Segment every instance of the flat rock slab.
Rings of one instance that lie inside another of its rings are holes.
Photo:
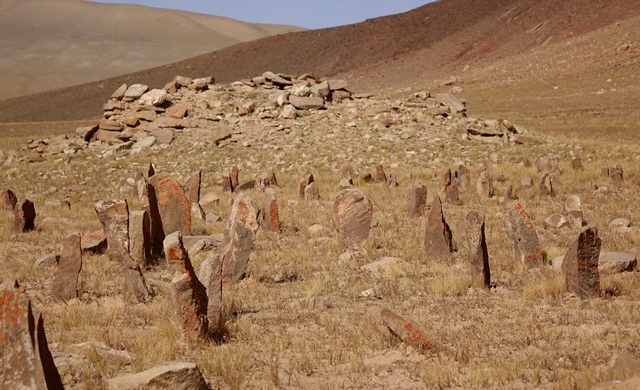
[[[409,264],[403,260],[399,258],[391,257],[382,257],[371,263],[361,266],[359,270],[371,272],[374,276],[385,276],[389,277],[392,276],[402,268]]]
[[[390,310],[385,308],[381,312],[381,317],[383,322],[391,332],[393,334],[399,338],[406,344],[415,348],[421,351],[430,350],[434,352],[440,352],[443,348],[439,342],[430,338],[413,325],[394,313]]]
[[[199,369],[194,363],[171,361],[166,362],[142,372],[134,374],[117,377],[108,380],[108,385],[111,390],[136,390],[140,389],[151,390],[162,390],[166,389],[177,390],[207,390],[209,389]]]
[[[616,252],[611,252],[601,251],[599,257],[599,274],[612,274],[626,272],[634,272],[637,268],[637,255],[632,253]],[[558,256],[552,260],[552,264],[553,268],[560,270],[562,266],[565,256]]]

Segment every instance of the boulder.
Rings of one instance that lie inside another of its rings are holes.
[[[162,89],[153,89],[143,94],[139,99],[138,103],[142,105],[148,105],[159,106],[165,103],[168,95],[166,91]]]
[[[200,371],[196,365],[192,363],[173,361],[169,361],[161,364],[139,373],[116,377],[108,380],[108,385],[110,390],[162,390],[166,389],[177,390],[210,390]]]
[[[334,200],[332,208],[332,218],[334,226],[338,233],[338,238],[339,242],[348,246],[357,245],[361,245],[365,242],[369,235],[371,224],[373,209],[373,205],[369,198],[356,189],[345,189]]]

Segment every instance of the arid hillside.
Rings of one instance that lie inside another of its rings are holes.
[[[303,30],[296,27],[287,26],[252,24],[221,17],[132,5],[101,4],[80,0],[20,0],[0,0],[0,100],[103,79],[188,58],[242,42],[286,32]]]
[[[267,70],[297,74],[311,71],[319,77],[337,75],[348,79],[356,90],[374,91],[422,83],[460,71],[467,65],[478,67],[519,54],[542,49],[636,15],[640,12],[632,0],[602,1],[598,0],[557,2],[553,1],[505,0],[482,2],[467,0],[447,0],[433,3],[403,14],[369,20],[362,23],[329,29],[291,33],[240,44],[183,61],[127,75],[78,86],[0,102],[0,121],[6,122],[86,119],[100,115],[100,106],[114,89],[124,83],[141,82],[158,87],[178,74],[194,77],[211,75],[221,82],[228,82],[259,74]],[[567,68],[566,62],[553,67]],[[538,74],[543,81],[546,74]]]

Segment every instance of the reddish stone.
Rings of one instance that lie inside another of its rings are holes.
[[[235,165],[231,167],[230,175],[231,185],[234,189],[238,187],[239,183],[239,168]]]
[[[84,254],[90,253],[91,254],[100,254],[104,252],[107,248],[107,239],[103,229],[87,233],[82,237],[81,242],[81,246]]]
[[[58,268],[53,280],[52,295],[55,299],[59,299],[65,301],[78,297],[77,287],[78,277],[82,267],[82,258],[81,237],[79,233],[74,233],[66,238],[63,245],[58,264]]]
[[[309,174],[301,179],[298,187],[299,195],[301,198],[305,198],[305,188],[310,184],[314,182],[314,178],[312,174]]]
[[[494,195],[493,181],[491,175],[485,171],[480,174],[477,185],[477,192],[481,199],[486,200],[492,198]]]
[[[223,192],[232,193],[234,190],[234,188],[232,184],[231,178],[230,176],[226,176],[221,180],[223,180],[222,184],[223,190]]]
[[[583,170],[582,161],[580,158],[574,158],[573,160],[572,158],[571,165],[573,170]]]
[[[141,269],[140,265],[135,262],[128,252],[121,248],[117,252],[110,255],[112,260],[118,263],[122,268],[124,272],[125,282],[125,293],[124,300],[130,303],[147,303],[151,298],[151,293],[147,285]]]
[[[31,231],[35,228],[35,223],[36,213],[34,203],[26,199],[16,204],[14,215],[14,230],[19,233]]]
[[[565,277],[565,283],[566,291],[575,294],[580,298],[597,297],[601,295],[600,279],[599,274],[599,259],[601,247],[601,239],[599,238],[597,228],[590,228],[580,233],[577,240],[570,246],[563,260],[562,267]]]
[[[436,352],[440,352],[443,348],[439,342],[429,337],[413,325],[388,309],[384,308],[381,312],[381,316],[382,320],[392,334],[401,339],[404,343],[421,351],[422,352],[429,350]]]
[[[469,249],[469,266],[472,286],[477,287],[490,287],[490,273],[488,253],[485,235],[485,230],[484,215],[480,212],[476,210],[470,210],[467,214],[465,221],[465,228]]]
[[[436,194],[433,199],[432,205],[426,224],[424,245],[427,256],[438,258],[449,258],[453,250],[452,233],[444,217],[442,209],[441,201],[438,195]]]
[[[280,224],[277,201],[276,194],[275,190],[268,188],[264,192],[263,196],[262,209],[262,216],[264,223],[266,229],[270,231],[276,232],[280,232]]]
[[[162,178],[156,175],[149,179],[149,183],[152,187],[157,201],[157,208],[162,227],[163,238],[172,233],[179,231],[184,235],[190,235],[191,223],[191,207],[182,189],[174,180],[169,177]],[[153,214],[149,214],[152,216],[151,221],[153,226]]]
[[[100,200],[94,203],[93,206],[102,225],[107,241],[107,253],[113,253],[119,251],[121,247],[125,251],[129,251],[129,214],[127,201],[124,199],[120,200]]]
[[[200,198],[201,177],[202,173],[201,171],[197,171],[190,179],[187,186],[188,190],[186,194],[187,199],[190,205],[195,202],[199,202]]]
[[[264,185],[267,186],[278,186],[277,177],[276,179],[275,173],[272,172],[269,178],[265,178],[264,181]]]
[[[419,217],[425,213],[426,207],[427,188],[418,182],[416,181],[412,186],[407,189],[408,212],[411,217]]]
[[[15,194],[9,189],[7,191],[3,193],[3,207],[5,211],[9,211],[14,212],[17,204],[18,200]]]
[[[382,165],[377,165],[376,168],[376,182],[381,183],[387,183],[387,177],[385,173],[384,169]]]
[[[150,220],[148,214],[144,209],[140,211],[131,211],[129,217],[129,252],[133,260],[138,264],[143,267],[150,265],[152,257],[151,252]]]
[[[555,196],[555,191],[554,189],[552,180],[550,175],[549,174],[545,174],[540,178],[539,189],[541,194],[547,196]]]
[[[514,245],[515,256],[517,260],[524,264],[527,269],[543,265],[544,261],[537,234],[531,219],[524,209],[521,203],[517,201],[512,204],[509,215]]]
[[[339,242],[348,246],[364,244],[369,235],[373,210],[373,205],[369,198],[356,189],[345,189],[334,200],[332,208],[332,218],[334,226],[337,229]]]
[[[464,164],[459,164],[455,172],[455,176],[459,181],[459,186],[462,191],[469,191],[471,187],[470,171]]]
[[[16,282],[0,285],[0,350],[3,363],[0,369],[0,381],[3,389],[37,389],[60,390],[64,389],[61,379],[48,346],[43,321],[41,314],[34,316],[31,303],[23,288]]]

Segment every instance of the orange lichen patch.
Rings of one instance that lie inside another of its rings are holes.
[[[4,344],[5,340],[5,327],[17,326],[23,317],[28,311],[28,301],[25,301],[23,292],[18,289],[18,285],[16,282],[13,288],[8,285],[5,286],[0,297],[0,313],[1,317],[0,326],[0,344]]]

